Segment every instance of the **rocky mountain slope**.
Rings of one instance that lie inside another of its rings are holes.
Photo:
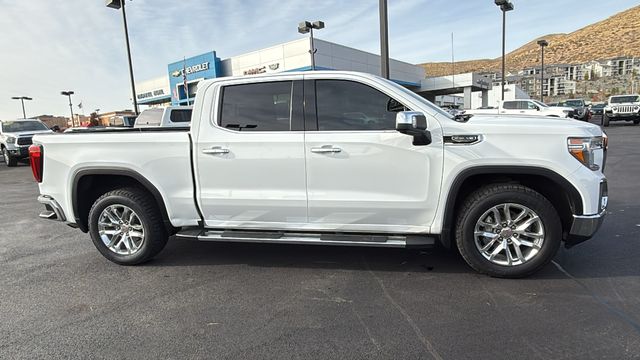
[[[570,64],[586,62],[592,60],[606,59],[621,56],[633,56],[640,57],[640,6],[637,6],[568,34],[549,34],[533,40],[506,55],[506,70],[516,71],[529,66],[539,65],[540,48],[536,41],[543,38],[551,43],[545,50],[545,64],[552,64],[566,63]],[[487,59],[455,62],[455,73],[463,73],[475,71],[499,71],[501,67],[501,58]],[[451,75],[452,67],[450,61],[420,64],[425,67],[428,76]]]

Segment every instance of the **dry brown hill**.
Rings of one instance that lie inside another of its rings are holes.
[[[637,6],[568,34],[551,34],[535,39],[506,55],[506,70],[516,71],[529,66],[534,66],[539,64],[540,49],[536,41],[543,38],[549,41],[549,45],[545,50],[545,64],[552,64],[566,63],[571,64],[623,56],[633,56],[640,57],[640,6]],[[499,71],[501,67],[501,57],[494,59],[485,59],[455,62],[455,73],[462,73],[476,71]],[[438,76],[451,74],[452,66],[450,62],[421,63],[426,69],[428,76]]]

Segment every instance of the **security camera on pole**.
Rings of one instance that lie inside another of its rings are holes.
[[[298,28],[298,32],[302,34],[310,33],[310,49],[309,51],[311,55],[311,66],[312,70],[315,70],[315,54],[317,50],[314,45],[313,29],[322,29],[326,26],[323,21],[317,21],[311,22],[307,21],[299,22]]]

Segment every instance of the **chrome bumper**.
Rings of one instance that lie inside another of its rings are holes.
[[[573,215],[573,222],[570,230],[569,235],[575,237],[584,237],[589,238],[593,236],[601,226],[605,216],[606,210],[602,210],[599,214],[593,215]]]
[[[39,214],[39,217],[50,220],[62,221],[66,221],[65,215],[62,209],[55,199],[49,196],[45,195],[40,195],[37,200],[45,206],[46,210]]]

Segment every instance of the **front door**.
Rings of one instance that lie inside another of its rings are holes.
[[[395,131],[396,112],[404,109],[400,102],[366,84],[352,80],[315,80],[317,130],[305,131],[305,151],[307,163],[308,213],[310,226],[320,229],[336,229],[345,231],[382,232],[403,232],[426,231],[433,220],[438,201],[442,160],[442,147],[435,144],[424,146],[414,146],[412,137]],[[305,83],[305,98],[308,92],[307,83],[314,83],[310,81]]]
[[[218,92],[218,108],[212,121],[201,120],[195,148],[195,157],[200,206],[207,227],[284,228],[304,225],[307,221],[307,203],[305,177],[304,136],[302,129],[302,83],[294,78],[290,81],[252,82],[225,85]]]

